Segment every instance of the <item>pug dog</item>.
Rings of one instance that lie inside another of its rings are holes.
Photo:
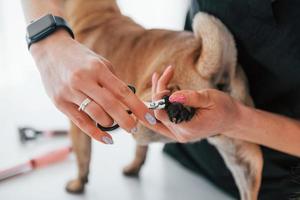
[[[173,92],[179,90],[199,90],[211,88],[222,90],[238,100],[249,106],[254,106],[248,91],[246,78],[242,69],[237,60],[237,52],[233,36],[220,20],[208,14],[200,12],[195,16],[193,23],[193,32],[156,29],[147,30],[122,14],[115,0],[66,0],[64,7],[67,18],[75,34],[77,40],[98,54],[108,59],[112,64],[112,69],[117,77],[126,83],[134,85],[137,91],[136,95],[144,101],[151,101],[151,77],[154,72],[162,73],[167,65],[174,65],[174,75],[167,87]],[[221,134],[207,138],[208,142],[216,147],[232,174],[239,191],[242,200],[253,200],[257,199],[261,181],[263,161],[262,155],[259,145],[227,137]],[[78,177],[67,183],[66,190],[71,193],[83,193],[85,185],[88,181],[89,168],[91,153],[91,138],[84,133],[72,123],[70,132],[73,148],[77,158],[78,172]],[[132,134],[137,143],[135,157],[123,171],[124,175],[137,175],[145,162],[149,143],[160,142],[164,143],[175,142],[139,124],[137,133]]]

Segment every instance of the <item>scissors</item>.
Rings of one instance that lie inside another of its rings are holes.
[[[167,98],[164,98],[159,100],[151,102],[144,102],[147,108],[151,109],[152,110],[160,110],[165,108],[167,103]],[[120,127],[119,126],[117,123],[115,123],[110,127],[104,127],[97,123],[96,126],[101,130],[106,132],[108,131],[112,131]],[[136,93],[136,90],[134,86],[130,85],[127,86],[133,91],[131,92]],[[129,110],[127,110],[128,115],[133,113]]]

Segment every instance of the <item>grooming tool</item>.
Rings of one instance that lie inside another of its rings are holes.
[[[184,105],[180,103],[171,103],[169,100],[169,96],[164,96],[162,99],[149,103],[148,106],[149,109],[158,110],[164,109],[167,113],[170,121],[177,124],[182,122],[185,121],[187,122],[191,120],[195,113],[195,108],[189,107]]]
[[[164,108],[166,104],[166,99],[162,99],[154,102],[145,102],[146,106],[150,109],[154,110],[155,109],[164,109]],[[110,127],[104,127],[97,123],[96,124],[97,128],[98,128],[103,131],[107,132],[108,131],[112,131],[117,129],[118,127],[119,129],[119,125],[115,123]],[[135,92],[136,94],[136,90],[134,86],[130,85],[128,85],[128,86],[134,94]],[[129,110],[127,110],[128,114],[132,114],[133,113]]]
[[[68,134],[68,131],[66,130],[50,130],[44,131],[35,129],[31,127],[20,127],[18,129],[20,140],[23,143],[30,141],[35,140],[41,137],[45,137],[49,138],[57,136],[64,136]]]
[[[166,101],[165,99],[161,99],[153,102],[147,103],[146,102],[146,106],[150,109],[155,110],[160,110],[165,108],[166,106]]]
[[[160,109],[164,109],[166,104],[165,101],[166,103],[165,99],[162,99],[157,101],[151,102],[144,102],[149,109],[153,110]],[[119,129],[119,125],[115,123],[110,127],[104,127],[97,123],[96,125],[97,127],[98,128],[103,131],[107,132],[108,131],[112,131],[117,129],[118,127]],[[128,110],[127,109],[128,114],[132,114],[132,112]]]
[[[179,103],[171,103],[169,100],[169,96],[164,96],[163,98],[156,101],[150,102],[144,102],[147,107],[152,110],[160,110],[164,109],[168,113],[169,119],[172,122],[177,124],[183,122],[183,121],[187,122],[190,121],[195,114],[196,111],[195,108],[184,106],[183,104]],[[97,122],[96,126],[101,130],[106,132],[108,131],[112,131],[118,128],[119,128],[119,124],[115,124],[111,127],[104,127],[100,125]],[[133,86],[129,85],[128,86],[135,94],[136,90]],[[127,110],[128,114],[129,114],[133,113],[131,111]]]
[[[115,123],[110,127],[104,127],[97,123],[96,124],[97,128],[98,128],[103,131],[105,132],[110,131],[117,130],[115,129],[119,128],[119,125]],[[136,90],[134,86],[130,85],[128,85],[128,86],[133,93],[136,93]],[[127,110],[128,115],[129,114],[131,114],[133,113],[129,110]]]
[[[32,171],[35,169],[50,165],[64,160],[68,157],[69,153],[72,151],[71,147],[64,147],[59,149],[51,151],[41,155],[28,160],[23,163],[18,164],[14,166],[6,168],[7,169],[0,169],[0,181],[1,181]]]

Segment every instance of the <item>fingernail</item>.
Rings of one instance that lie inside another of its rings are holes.
[[[152,84],[155,80],[156,82],[156,80],[158,76],[159,75],[155,72],[154,74],[153,72],[152,79]]]
[[[105,136],[103,138],[102,136],[102,141],[106,144],[114,144],[113,140],[109,137]]]
[[[185,96],[177,95],[179,96],[173,96],[169,97],[169,100],[171,103],[176,102],[181,103],[185,103],[186,101],[186,100]]]
[[[139,128],[135,127],[131,129],[130,133],[134,134],[135,133],[139,130],[137,129]]]
[[[168,70],[173,67],[172,66],[172,65],[170,65],[165,69]]]
[[[155,72],[152,74],[152,78],[156,77],[158,74],[159,73]]]
[[[150,113],[146,113],[145,118],[151,125],[155,125],[157,122],[154,116],[153,117]]]

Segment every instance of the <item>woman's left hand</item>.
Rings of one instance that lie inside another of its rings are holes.
[[[233,130],[239,118],[239,102],[233,99],[232,97],[225,93],[214,89],[206,89],[198,91],[186,90],[181,90],[174,93],[169,98],[170,102],[179,102],[186,106],[194,107],[196,110],[194,117],[190,121],[177,124],[171,122],[165,110],[155,110],[155,117],[159,120],[173,133],[175,138],[180,142],[188,142],[197,140],[219,134],[224,134]],[[174,70],[172,67],[168,67],[160,77],[159,77],[157,73],[153,74],[152,79],[152,97],[153,101],[160,99],[169,93],[167,86],[173,76]]]

